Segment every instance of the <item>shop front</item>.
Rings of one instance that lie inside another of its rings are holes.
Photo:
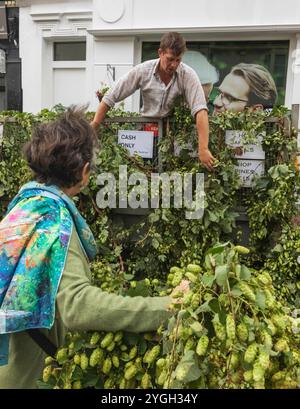
[[[257,105],[261,104],[260,95],[268,106],[285,105],[289,107],[300,102],[300,3],[295,0],[286,0],[283,13],[281,1],[272,1],[272,8],[260,1],[239,1],[215,2],[190,0],[186,2],[179,0],[170,1],[120,0],[78,1],[70,2],[64,1],[20,0],[20,48],[23,66],[22,73],[24,96],[24,110],[36,112],[45,107],[51,107],[59,103],[66,105],[73,103],[87,104],[92,111],[96,108],[98,100],[95,94],[98,89],[111,86],[133,66],[143,61],[156,57],[161,35],[168,31],[178,31],[186,38],[188,50],[183,60],[196,70],[202,83],[207,85],[207,96],[211,112],[234,107],[242,107],[250,104]],[[255,79],[254,92],[243,93],[243,84],[234,82],[234,69],[241,70]],[[125,100],[125,109],[138,111],[140,104],[139,92]]]

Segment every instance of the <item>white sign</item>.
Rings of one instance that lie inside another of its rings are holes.
[[[131,156],[132,156],[136,153],[143,158],[150,159],[153,157],[153,139],[154,133],[151,131],[146,131],[124,130],[118,130],[118,143],[128,150]]]
[[[262,143],[265,133],[262,133],[257,136],[257,140],[255,144],[243,144],[244,133],[243,131],[233,130],[226,130],[225,136],[225,140],[227,145],[234,149],[234,157],[240,159],[265,159],[265,153],[262,147]]]
[[[0,73],[1,73],[5,74],[6,72],[6,55],[5,50],[1,49],[0,50]]]
[[[4,130],[3,124],[0,124],[0,146],[2,144],[3,138],[3,128]]]
[[[300,131],[297,135],[297,148],[300,148]]]
[[[237,165],[235,167],[241,179],[243,187],[251,187],[252,183],[254,177],[260,177],[264,175],[264,160],[249,160],[245,159],[247,160],[239,160]]]

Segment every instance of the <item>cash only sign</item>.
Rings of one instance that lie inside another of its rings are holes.
[[[241,179],[243,187],[251,187],[252,183],[254,177],[260,177],[264,175],[265,169],[265,152],[263,151],[262,144],[264,136],[264,133],[257,135],[256,140],[248,144],[243,142],[245,135],[243,131],[235,130],[227,130],[225,136],[226,144],[232,148],[234,152],[234,157],[238,160],[237,162],[236,169]]]
[[[145,159],[153,159],[153,143],[154,131],[146,131],[124,130],[118,130],[118,144],[119,144],[128,150],[129,153],[132,157],[136,152],[140,156]]]

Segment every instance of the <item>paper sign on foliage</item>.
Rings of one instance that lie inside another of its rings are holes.
[[[257,135],[255,145],[254,143],[244,144],[243,140],[245,135],[243,131],[233,130],[227,130],[225,134],[225,140],[227,145],[231,147],[234,151],[234,157],[238,159],[238,163],[235,167],[240,177],[242,182],[242,186],[247,187],[251,187],[252,183],[254,177],[260,177],[264,175],[265,169],[265,152],[263,151],[262,144],[265,133]]]
[[[253,178],[256,177],[260,177],[264,175],[265,166],[264,164],[264,160],[250,160],[244,159],[246,160],[238,160],[238,165],[236,165],[236,169],[242,181],[242,185],[245,187],[251,187]]]
[[[265,159],[265,152],[263,151],[262,144],[264,133],[258,135],[255,144],[247,144],[243,145],[244,132],[235,130],[226,130],[225,138],[226,144],[234,149],[235,147],[235,158],[242,159]]]
[[[148,159],[153,158],[153,138],[154,134],[153,131],[146,131],[124,130],[118,130],[118,143],[128,150],[129,153],[132,157],[136,153],[143,158]]]

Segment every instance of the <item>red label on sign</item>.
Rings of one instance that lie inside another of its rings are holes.
[[[158,137],[158,127],[157,123],[147,123],[145,124],[144,125],[144,130],[147,131],[152,131],[154,136]]]

